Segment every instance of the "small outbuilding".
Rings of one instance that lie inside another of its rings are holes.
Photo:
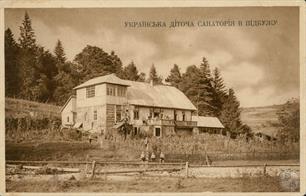
[[[197,122],[197,126],[198,132],[199,134],[204,133],[210,133],[217,134],[221,134],[224,127],[220,121],[217,117],[213,117],[197,116],[192,116],[192,121],[196,121]]]

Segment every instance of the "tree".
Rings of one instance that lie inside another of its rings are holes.
[[[133,61],[132,62],[127,65],[127,66],[123,68],[122,75],[122,77],[120,78],[133,81],[138,81],[140,77],[140,75],[138,73],[137,67],[135,65]]]
[[[64,71],[59,71],[59,72],[55,77],[56,84],[56,88],[54,92],[54,96],[55,100],[58,105],[63,105],[67,100],[73,93],[72,89],[78,84],[79,84],[79,79],[78,81],[79,75],[79,73],[72,67],[76,66],[70,62],[66,62],[65,65],[65,66],[69,67],[69,71],[68,72]]]
[[[32,27],[31,20],[27,12],[25,12],[24,20],[23,21],[21,26],[19,27],[20,31],[20,36],[19,41],[21,48],[26,49],[30,49],[35,50],[36,46],[36,41],[34,31]]]
[[[201,64],[200,63],[199,76],[197,83],[198,97],[197,105],[199,114],[205,116],[214,116],[214,115],[216,108],[215,109],[212,103],[213,99],[212,97],[213,95],[213,90],[211,73],[210,69],[209,64],[206,58],[204,57]]]
[[[158,76],[156,69],[154,65],[153,63],[150,69],[149,75],[148,82],[153,82],[154,85],[158,84],[162,84],[162,77],[160,76]]]
[[[31,100],[37,100],[37,92],[36,88],[39,77],[39,73],[37,71],[37,48],[34,31],[31,25],[31,19],[26,11],[22,25],[20,27],[20,36],[19,40],[20,48],[20,55],[18,61],[20,68],[18,77],[20,78],[20,97]]]
[[[215,116],[219,117],[221,114],[223,107],[224,101],[226,94],[226,90],[224,82],[221,76],[220,72],[218,68],[215,68],[213,74],[213,78],[212,82],[213,86],[213,93],[212,91],[213,98],[212,103],[215,109],[215,113],[214,111]]]
[[[198,81],[200,76],[199,73],[199,68],[198,68],[194,65],[190,66],[188,66],[185,73],[182,74],[182,81],[180,86],[179,86],[181,91],[191,100],[193,104],[197,107],[198,100],[199,98],[198,93],[199,95],[198,86]]]
[[[55,77],[58,73],[56,57],[53,56],[49,51],[45,51],[43,47],[39,47],[38,52],[37,66],[37,70],[39,74],[39,77],[37,81],[37,85],[35,89],[38,91],[34,94],[36,94],[39,101],[45,102],[54,101],[53,93],[54,93],[56,87],[56,83],[54,79]]]
[[[223,109],[221,113],[220,118],[221,121],[225,127],[226,130],[231,132],[232,133],[240,133],[242,124],[241,122],[240,115],[241,111],[240,110],[240,104],[235,95],[235,93],[233,89],[229,89],[228,95],[226,96],[225,101],[223,105]]]
[[[12,31],[8,28],[5,32],[5,96],[11,97],[15,97],[18,96],[20,88],[19,86],[20,80],[18,76],[19,68],[18,61],[19,47],[15,40],[14,40]]]
[[[67,59],[65,53],[64,48],[60,40],[59,39],[54,50],[56,62],[56,67],[58,68],[58,72],[54,79],[55,84],[56,88],[55,88],[53,96],[55,101],[58,105],[63,105],[66,101],[73,93],[72,89],[79,83],[78,79],[80,75],[77,71],[77,66],[71,62],[67,62]]]
[[[209,66],[207,61],[204,57],[203,60],[198,69],[198,67],[194,65],[187,67],[186,71],[182,76],[182,81],[180,86],[180,90],[182,90],[185,94],[192,102],[197,108],[198,110],[198,115],[205,116],[214,116],[214,111],[215,109],[212,104],[212,80]]]
[[[142,72],[139,74],[139,77],[137,81],[141,82],[145,82],[146,80],[146,74]]]
[[[179,68],[177,64],[174,64],[173,68],[170,70],[170,74],[166,79],[165,81],[170,83],[173,86],[177,88],[179,88],[179,86],[182,80],[182,78]]]
[[[56,58],[56,62],[58,67],[58,69],[62,69],[62,67],[65,63],[67,59],[66,58],[65,54],[64,49],[60,40],[58,40],[55,47],[54,52]]]
[[[300,123],[300,107],[299,100],[295,99],[286,102],[278,112],[277,114],[280,127],[280,131],[279,129],[278,134],[279,138],[283,141],[286,140],[290,140],[295,142],[299,141]]]
[[[111,51],[110,58],[113,65],[115,69],[115,72],[114,73],[118,76],[122,75],[122,62],[120,58],[115,54],[115,51]]]
[[[110,56],[108,53],[104,52],[101,48],[94,46],[87,45],[82,51],[81,53],[77,54],[75,58],[74,57],[74,62],[77,64],[80,69],[82,73],[81,78],[82,76],[82,81],[85,81],[94,77],[101,76],[113,73],[117,73],[120,72],[120,67],[122,66],[121,61],[113,52]]]

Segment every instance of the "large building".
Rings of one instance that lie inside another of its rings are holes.
[[[103,133],[114,131],[115,128],[119,128],[123,123],[123,119],[128,119],[129,124],[133,125],[133,133],[137,134],[141,132],[158,137],[163,136],[176,134],[183,135],[190,135],[194,132],[198,132],[205,127],[204,121],[206,117],[197,118],[192,116],[196,114],[196,108],[186,96],[181,91],[174,87],[166,85],[155,85],[148,83],[123,80],[117,77],[113,74],[94,78],[74,88],[76,95],[69,98],[61,110],[62,114],[62,126],[71,126],[85,130],[90,130]],[[216,131],[224,127],[217,118],[210,117],[209,123]],[[199,122],[202,127],[197,127]]]

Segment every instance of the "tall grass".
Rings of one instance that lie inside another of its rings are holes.
[[[243,137],[239,137],[236,139],[232,139],[226,136],[213,134],[201,134],[192,136],[184,137],[175,136],[159,138],[153,137],[149,138],[149,151],[157,154],[158,155],[161,151],[171,157],[180,157],[185,159],[187,156],[192,157],[192,155],[197,156],[202,156],[201,159],[207,154],[215,159],[298,159],[299,155],[299,143],[288,142],[284,143],[279,141],[269,141],[247,140]],[[132,148],[135,153],[140,153],[147,150],[146,149],[143,139],[133,139],[129,138],[125,140],[121,136],[107,142],[126,148]]]

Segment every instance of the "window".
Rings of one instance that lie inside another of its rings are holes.
[[[89,86],[91,87],[87,87],[86,90],[86,97],[88,98],[96,96],[95,95],[95,86]]]
[[[69,115],[67,118],[67,122],[69,122]]]
[[[117,95],[123,97],[125,96],[126,92],[126,91],[125,87],[118,86],[117,89]]]
[[[156,137],[160,137],[161,135],[161,128],[157,127],[155,129],[155,135]]]
[[[138,133],[138,128],[136,127],[134,127],[134,135],[137,135]]]
[[[139,118],[139,108],[137,107],[135,107],[134,112],[134,120],[138,120]]]
[[[114,86],[108,85],[107,90],[107,95],[112,96],[116,96],[116,94],[115,90],[116,90]]]
[[[182,115],[182,121],[185,121],[185,112],[183,110]]]
[[[93,116],[94,120],[97,120],[97,112],[98,111],[94,110],[94,115]]]
[[[122,115],[121,114],[122,110],[122,106],[120,105],[116,105],[116,122],[117,122],[121,121],[121,117]]]

